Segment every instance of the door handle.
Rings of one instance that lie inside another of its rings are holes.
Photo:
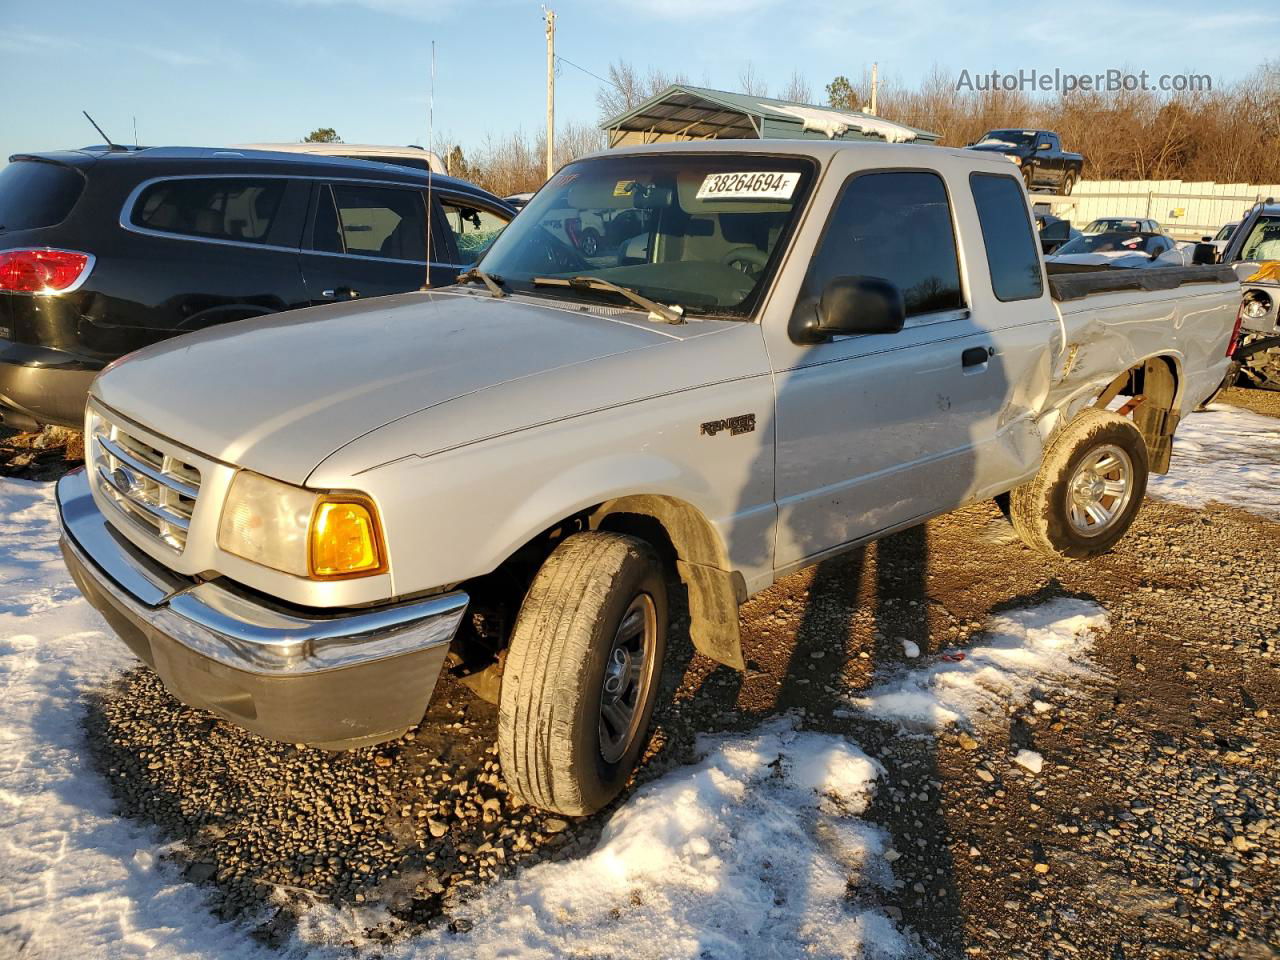
[[[349,287],[337,287],[339,288],[323,290],[321,294],[324,299],[335,300],[353,300],[360,297],[359,291]]]
[[[977,366],[985,363],[990,356],[994,356],[994,349],[986,347],[972,347],[963,351],[961,358],[963,367],[967,368]]]

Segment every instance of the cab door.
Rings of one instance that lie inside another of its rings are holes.
[[[937,170],[895,170],[857,172],[844,183],[809,267],[793,309],[812,312],[829,280],[842,276],[873,276],[889,280],[903,293],[908,319],[899,333],[841,337],[816,345],[796,345],[776,322],[765,330],[775,374],[777,539],[775,567],[788,568],[849,544],[1009,488],[1038,463],[1039,446],[1026,385],[1043,378],[1035,371],[1049,348],[1044,324],[1017,329],[1016,317],[1052,318],[1052,310],[1016,314],[993,301],[988,274],[981,264],[982,248],[967,182],[947,184]],[[1033,271],[1043,296],[1043,280],[1025,198],[1018,180],[1008,177],[1020,217],[1025,256],[1017,268],[1029,284]]]

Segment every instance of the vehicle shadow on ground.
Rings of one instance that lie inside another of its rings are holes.
[[[743,646],[749,669],[745,675],[694,655],[683,620],[676,623],[669,650],[665,697],[656,716],[655,747],[636,779],[640,784],[696,757],[695,741],[699,734],[752,729],[771,716],[793,715],[801,729],[844,736],[883,764],[886,770],[865,818],[887,831],[892,847],[903,855],[894,865],[898,881],[892,889],[862,889],[852,881],[847,895],[850,908],[879,906],[935,947],[959,954],[959,936],[965,925],[951,857],[952,837],[943,803],[934,739],[912,737],[906,750],[885,749],[901,738],[899,732],[855,713],[849,695],[869,685],[878,674],[908,665],[903,645],[914,644],[924,656],[948,644],[930,629],[927,581],[929,552],[927,527],[921,525],[852,551],[787,578],[743,610]],[[787,911],[804,909],[807,890],[791,890]],[[779,633],[778,617],[788,632]]]

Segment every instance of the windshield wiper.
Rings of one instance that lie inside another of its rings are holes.
[[[664,305],[648,298],[634,290],[597,277],[577,276],[569,278],[549,277],[534,277],[531,282],[535,286],[561,286],[575,289],[613,292],[648,310],[650,317],[675,325],[684,323],[683,315],[684,309],[678,305]]]
[[[503,278],[485,273],[477,268],[473,268],[457,276],[455,282],[460,284],[481,280],[494,298],[502,298],[509,295],[502,288]]]

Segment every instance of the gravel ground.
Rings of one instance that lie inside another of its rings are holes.
[[[1262,958],[1280,953],[1280,600],[1280,525],[1216,505],[1202,511],[1148,501],[1130,535],[1109,556],[1087,563],[1046,560],[1025,549],[992,505],[974,506],[782,581],[744,606],[745,677],[693,655],[678,621],[667,676],[669,695],[637,782],[645,782],[692,758],[696,734],[750,728],[777,713],[798,712],[809,729],[847,734],[886,766],[887,776],[868,815],[893,835],[897,886],[887,894],[890,913],[921,934],[937,957]],[[93,756],[126,816],[157,824],[174,840],[190,881],[209,885],[212,911],[253,924],[255,936],[276,943],[289,931],[293,912],[317,901],[387,904],[392,919],[367,936],[397,940],[427,925],[466,926],[466,894],[516,867],[590,850],[610,812],[572,822],[514,806],[502,783],[492,749],[495,709],[446,679],[421,727],[393,743],[337,755],[270,743],[173,701],[148,671],[139,669],[88,705],[85,723]],[[849,713],[848,697],[868,686],[876,669],[901,664],[904,638],[928,653],[967,642],[991,613],[1056,596],[1090,597],[1108,610],[1111,628],[1094,643],[1098,675],[1068,696],[1044,693],[1039,707],[1018,708],[999,728],[920,739]],[[1280,395],[1238,390],[1223,399],[1261,411],[1280,415]],[[1035,749],[1046,761],[1037,776],[1011,763],[1017,749]]]

